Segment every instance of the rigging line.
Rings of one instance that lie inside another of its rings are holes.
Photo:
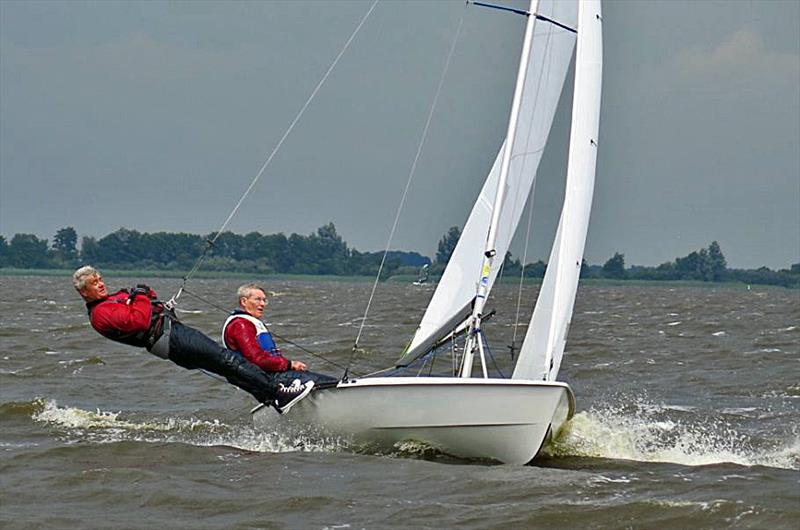
[[[482,339],[485,346],[485,349],[492,361],[494,365],[496,371],[500,374],[501,378],[505,379],[506,377],[500,368],[495,358],[490,349],[489,344],[484,332],[482,330],[480,333]]]
[[[511,349],[512,360],[514,353],[514,348],[516,344],[516,339],[519,323],[523,286],[524,274],[530,239],[530,233],[532,221],[533,203],[533,187],[531,187],[529,203],[529,213],[526,232],[525,243],[521,268],[517,302],[516,309],[515,324],[514,324]]]
[[[464,13],[463,11],[437,87],[418,146],[416,154],[410,169],[407,181],[394,221],[378,271],[353,347],[353,352],[348,363],[348,368],[352,364],[366,321],[367,317],[391,244],[409,189],[415,175],[416,169],[427,135],[432,119],[444,82],[448,70],[458,41],[463,24],[464,18]]]
[[[536,19],[548,22],[563,29],[573,33],[577,33],[576,29],[559,22],[546,16],[533,12],[500,5],[477,1],[467,0],[467,4],[471,3],[477,6],[491,8],[503,11],[511,12],[515,14],[526,16],[534,16]]]
[[[346,367],[321,355],[322,354],[315,353],[300,345],[286,338],[271,330],[270,333],[284,342],[285,342],[294,346],[308,354],[336,367],[344,369]],[[187,294],[226,314],[230,314],[230,311],[199,295],[190,291],[184,287],[183,290]]]
[[[494,283],[496,285],[500,285],[502,282],[503,275],[505,271],[505,266],[506,260],[504,256]],[[490,291],[487,295],[487,305],[489,302],[489,297],[492,297],[493,300],[496,301],[495,291]],[[506,255],[510,252],[507,250]]]
[[[271,153],[234,208],[212,241],[213,243],[235,214],[247,196],[272,160],[319,91],[348,48],[351,43],[377,4],[379,0],[375,0],[361,20],[315,88]]]
[[[532,221],[533,203],[536,181],[536,175],[534,175],[534,179],[530,188],[527,200],[529,210],[529,214],[527,224],[524,249],[521,269],[517,303],[512,339],[510,350],[512,361],[514,357],[520,315],[525,265],[527,261],[527,256],[530,240],[530,234]],[[540,69],[534,99],[534,108],[533,112],[535,112],[540,98],[543,80],[546,74],[549,79],[551,62],[546,64],[543,60]],[[549,49],[553,32],[552,28],[548,31],[544,46],[545,50]],[[533,133],[533,128],[528,128],[528,133],[525,144],[527,146]],[[525,155],[521,172],[524,172],[526,166],[529,158]],[[524,154],[537,154],[543,152],[544,146],[541,149]]]
[[[300,119],[346,51],[363,25],[374,9],[379,0],[374,1],[327,70],[318,83],[281,138],[248,186],[235,206],[214,236],[214,237],[207,241],[208,245],[191,270],[184,278],[184,285],[199,267],[210,249],[237,212],[240,207],[275,156]],[[176,302],[178,294],[171,301]]]
[[[509,12],[516,14],[527,16],[531,14],[529,11],[515,8],[482,2],[476,1],[467,0],[467,3],[471,3],[477,6],[491,8]]]

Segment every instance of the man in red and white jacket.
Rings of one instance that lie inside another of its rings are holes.
[[[132,289],[124,289],[109,295],[101,274],[91,266],[83,266],[73,274],[73,285],[86,303],[91,325],[98,333],[111,340],[132,346],[145,348],[151,353],[163,359],[167,359],[187,369],[201,369],[223,376],[232,384],[248,392],[261,402],[274,406],[279,412],[284,413],[312,390],[313,384],[284,385],[238,354],[220,346],[201,332],[179,322],[173,312],[168,310],[157,298],[156,292],[142,284]]]
[[[222,334],[222,342],[226,348],[241,353],[247,360],[256,365],[269,374],[279,383],[290,384],[295,380],[306,383],[313,381],[316,385],[336,383],[337,379],[326,375],[308,371],[307,366],[304,362],[286,358],[276,344],[270,332],[261,319],[268,302],[265,291],[260,285],[251,283],[240,286],[237,291],[239,307],[231,313],[223,325]]]

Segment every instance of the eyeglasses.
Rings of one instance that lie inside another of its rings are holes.
[[[256,302],[262,302],[266,305],[270,304],[269,303],[268,299],[265,297],[249,297],[247,298]]]

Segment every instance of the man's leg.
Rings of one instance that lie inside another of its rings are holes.
[[[288,386],[296,379],[299,379],[301,383],[305,383],[308,381],[315,381],[315,388],[323,388],[333,386],[338,383],[339,379],[326,375],[310,371],[289,370],[285,372],[271,372],[270,374],[276,383],[281,383]]]
[[[169,340],[169,359],[181,366],[188,369],[202,369],[225,377],[227,381],[251,394],[261,403],[270,402],[275,399],[278,388],[278,382],[242,356],[224,348],[199,331],[173,320]]]

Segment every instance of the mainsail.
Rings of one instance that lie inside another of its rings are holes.
[[[489,276],[489,288],[493,284],[518,224],[535,179],[536,173],[549,133],[575,44],[575,33],[548,21],[531,18],[528,23],[534,25],[529,57],[508,175],[505,201],[501,208],[495,247],[498,258]],[[468,316],[474,299],[476,282],[480,275],[484,249],[496,195],[502,157],[507,142],[504,141],[467,221],[464,230],[418,328],[400,364],[423,353]],[[578,14],[578,1],[532,0],[531,11],[570,28],[576,27]]]
[[[584,249],[593,194],[596,164],[602,72],[602,22],[600,0],[589,0],[580,3],[571,132],[565,198],[558,229],[539,296],[512,378],[519,379],[540,379],[555,380],[559,370],[573,310]]]

